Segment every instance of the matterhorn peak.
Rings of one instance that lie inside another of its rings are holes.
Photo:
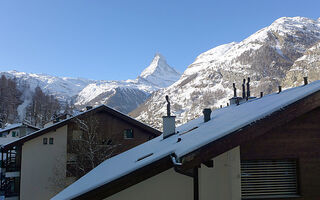
[[[156,53],[150,65],[146,68],[143,71],[138,78],[139,79],[143,78],[145,80],[159,87],[166,87],[170,85],[179,79],[181,74],[175,70],[175,69],[168,65],[166,60],[164,56],[159,53]]]

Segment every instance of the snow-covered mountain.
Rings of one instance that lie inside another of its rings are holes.
[[[157,53],[149,66],[142,72],[138,78],[139,80],[144,79],[149,82],[156,86],[164,88],[165,87],[167,87],[171,85],[180,78],[181,74],[179,73],[173,68],[168,65],[165,59],[161,54]]]
[[[105,104],[117,109],[122,112],[127,113],[135,109],[147,99],[151,93],[162,88],[169,86],[180,78],[180,74],[178,72],[168,65],[164,57],[160,54],[156,54],[153,59],[151,63],[137,78],[133,80],[119,81],[101,81],[89,84],[79,93],[76,99],[76,105],[80,107],[84,105],[93,105]]]
[[[84,88],[89,84],[95,81],[81,78],[59,77],[42,74],[28,73],[15,71],[0,72],[0,76],[4,75],[9,78],[17,78],[18,84],[23,82],[28,84],[31,90],[33,90],[38,86],[45,92],[52,95],[56,96],[60,100],[67,100],[75,96]]]
[[[92,80],[80,78],[72,78],[51,76],[49,75],[20,72],[14,71],[0,72],[0,76],[4,75],[9,78],[16,78],[19,83],[27,83],[30,87],[31,91],[38,86],[45,92],[55,96],[61,101],[72,100],[79,109],[88,105],[96,105],[105,104],[125,113],[127,113],[131,111],[146,100],[146,99],[152,92],[164,87],[168,86],[179,79],[180,74],[168,65],[164,57],[159,54],[156,54],[150,65],[144,70],[140,76],[134,80],[118,81]],[[24,103],[19,109],[19,113],[23,113],[23,108],[24,110],[30,100],[23,99]],[[31,92],[26,92],[25,96],[30,93]]]
[[[240,42],[234,42],[216,47],[199,55],[191,65],[190,64],[179,80],[169,87],[156,92],[143,104],[137,109],[130,114],[158,128],[161,126],[161,118],[165,113],[166,108],[165,103],[165,94],[170,96],[173,114],[177,116],[176,120],[179,125],[201,115],[203,108],[209,107],[213,108],[221,105],[226,106],[228,100],[232,95],[232,83],[235,82],[238,88],[239,95],[243,78],[251,77],[251,83],[252,95],[259,95],[261,91],[265,93],[270,93],[277,90],[277,86],[282,84],[289,72],[294,70],[299,66],[302,61],[308,66],[311,60],[319,60],[317,55],[313,53],[318,50],[318,46],[314,46],[320,41],[320,20],[314,20],[302,17],[284,17],[278,19],[269,26],[262,29]],[[316,69],[317,73],[316,78],[320,79],[320,71]],[[312,62],[319,67],[319,62]],[[290,86],[294,83],[286,85]]]

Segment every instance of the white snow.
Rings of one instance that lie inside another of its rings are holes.
[[[168,65],[166,59],[161,54],[157,53],[153,59],[150,65],[142,72],[138,78],[142,78],[146,80],[154,85],[159,87],[162,88],[167,87],[174,83],[175,82],[180,78],[181,74]]]
[[[52,200],[65,200],[73,198],[110,182],[140,168],[174,153],[178,159],[191,152],[209,143],[222,137],[243,127],[267,116],[300,99],[320,90],[320,80],[307,85],[286,90],[278,94],[272,94],[244,103],[239,106],[233,105],[220,109],[214,111],[211,115],[211,120],[205,124],[202,117],[191,121],[177,128],[178,133],[165,139],[160,136],[123,153],[109,159],[104,162],[74,183],[52,198]],[[152,154],[144,159],[137,161],[140,157]],[[181,142],[177,143],[177,138],[181,138]]]

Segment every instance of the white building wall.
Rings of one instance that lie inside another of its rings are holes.
[[[67,144],[67,125],[62,127],[38,137],[31,140],[25,143],[22,147],[21,179],[20,190],[20,200],[45,200],[49,199],[62,189],[65,183],[66,164]],[[48,144],[44,145],[43,140],[44,137],[48,138]],[[54,138],[54,144],[49,144],[49,138]]]

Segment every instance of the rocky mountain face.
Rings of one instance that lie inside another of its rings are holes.
[[[0,72],[0,76],[3,75],[10,79],[15,79],[18,85],[29,85],[31,88],[24,88],[22,98],[23,106],[19,106],[20,113],[24,113],[23,109],[25,109],[30,103],[30,93],[34,91],[38,86],[47,94],[55,96],[62,103],[68,102],[75,105],[80,109],[89,105],[93,106],[103,104],[107,105],[124,113],[127,113],[133,110],[143,103],[152,92],[170,85],[179,79],[180,74],[168,65],[164,57],[159,54],[156,54],[150,65],[143,72],[139,77],[133,80],[119,81],[100,81],[77,78],[58,77],[41,74],[37,74],[13,71],[4,72]]]
[[[262,91],[266,94],[276,91],[278,86],[283,84],[288,87],[301,82],[303,72],[307,71],[311,80],[315,79],[319,79],[319,52],[320,30],[320,21],[301,17],[284,17],[277,20],[269,26],[258,31],[249,37],[239,43],[234,42],[216,47],[199,55],[191,65],[190,64],[179,80],[169,87],[156,92],[141,106],[131,113],[131,115],[155,127],[160,128],[162,123],[161,116],[165,115],[165,95],[169,95],[171,102],[173,115],[177,116],[176,121],[178,125],[186,122],[201,115],[203,108],[215,108],[221,105],[226,106],[228,99],[233,96],[232,83],[235,82],[238,89],[238,95],[240,95],[242,80],[247,77],[251,77],[251,96],[258,96]]]
[[[283,85],[284,87],[288,87],[302,85],[303,83],[303,77],[308,77],[308,80],[312,82],[312,81],[319,80],[320,78],[320,42],[318,42],[306,51],[303,56],[296,60],[290,69],[287,73],[285,78],[283,81]]]

